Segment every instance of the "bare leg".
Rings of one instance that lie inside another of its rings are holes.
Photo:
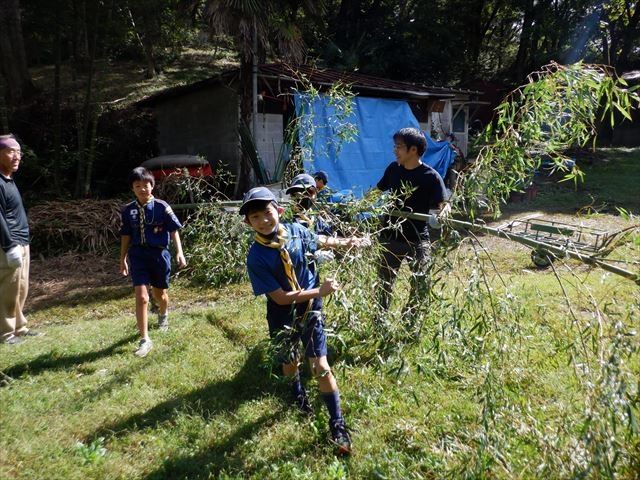
[[[148,311],[149,297],[146,285],[135,286],[136,308],[136,319],[138,328],[141,338],[145,339],[149,339],[148,332]]]
[[[153,297],[158,304],[158,311],[159,315],[164,315],[167,313],[168,309],[169,298],[168,293],[168,289],[163,289],[152,287],[151,286],[151,290]]]
[[[338,388],[336,380],[332,373],[326,356],[309,358],[312,375],[317,378],[320,392],[323,393],[337,392]]]

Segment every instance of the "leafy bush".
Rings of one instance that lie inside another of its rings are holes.
[[[241,216],[236,213],[225,212],[223,207],[214,201],[210,204],[197,207],[187,220],[182,234],[185,252],[189,266],[187,272],[193,281],[215,286],[219,286],[239,282],[246,279],[246,258],[251,235]]]
[[[188,266],[185,273],[196,283],[201,283],[213,286],[221,286],[246,280],[246,258],[252,235],[234,206],[235,202],[229,202],[224,192],[232,181],[232,176],[223,170],[218,170],[214,178],[194,178],[187,175],[170,175],[170,181],[172,188],[188,193],[190,199],[197,204],[188,216],[181,234]]]

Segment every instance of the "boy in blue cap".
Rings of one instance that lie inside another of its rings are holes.
[[[326,186],[329,182],[328,175],[325,171],[319,169],[313,176],[315,183],[318,199],[322,201],[328,201],[331,193],[329,188]]]
[[[176,261],[181,269],[186,263],[178,231],[182,226],[169,205],[165,202],[152,196],[152,192],[155,182],[153,175],[143,167],[137,167],[129,174],[129,183],[137,199],[126,205],[122,211],[120,266],[121,273],[126,276],[130,273],[135,290],[136,304],[136,320],[141,339],[135,354],[140,357],[145,357],[154,346],[148,334],[148,315],[149,293],[146,285],[151,285],[152,295],[159,305],[158,326],[161,331],[168,330],[168,291],[171,268],[171,257],[168,249],[171,237],[176,249]]]
[[[295,220],[316,233],[320,235],[333,235],[333,229],[321,216],[315,215],[309,213],[313,208],[317,198],[318,191],[314,177],[306,173],[302,173],[293,178],[290,185],[285,191],[286,194],[291,196],[294,201],[294,214]]]
[[[298,368],[298,342],[302,342],[313,376],[317,378],[320,392],[329,412],[332,441],[337,447],[337,454],[350,454],[351,442],[340,407],[340,399],[338,387],[327,360],[326,335],[323,326],[322,299],[340,288],[336,280],[328,279],[315,287],[317,273],[310,268],[306,257],[306,253],[313,253],[319,246],[334,247],[357,247],[366,244],[361,239],[353,237],[349,239],[319,236],[298,223],[280,223],[280,216],[283,212],[272,192],[264,187],[256,187],[246,193],[239,213],[245,217],[245,222],[255,231],[255,239],[248,252],[247,265],[249,276],[255,295],[265,295],[267,299],[267,319],[270,336],[274,341],[277,358],[282,364],[283,374],[292,380],[292,390],[298,406],[305,413],[312,412],[305,390],[301,383]]]

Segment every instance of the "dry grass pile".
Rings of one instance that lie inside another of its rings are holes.
[[[123,203],[119,200],[99,200],[83,199],[85,200],[53,201],[43,203],[31,208],[28,213],[34,251],[46,255],[57,254],[62,252],[77,251],[96,253],[108,253],[118,243],[120,222],[120,210]]]

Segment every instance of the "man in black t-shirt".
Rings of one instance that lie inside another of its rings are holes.
[[[11,135],[0,135],[0,343],[11,345],[21,343],[24,336],[37,336],[41,334],[27,328],[27,320],[23,312],[24,306],[28,291],[30,254],[29,245],[29,228],[26,214],[21,197],[13,178],[13,174],[18,170],[22,157],[21,147],[17,140]]]
[[[432,168],[422,163],[421,158],[426,150],[426,138],[417,128],[403,128],[393,135],[396,160],[387,167],[382,178],[377,184],[377,188],[383,191],[390,191],[397,196],[400,210],[428,215],[430,210],[438,209],[441,217],[448,215],[451,207],[444,201],[445,189],[441,176]],[[380,296],[380,305],[385,310],[389,308],[393,284],[402,262],[406,258],[412,271],[410,301],[414,302],[415,297],[426,291],[429,283],[430,247],[428,224],[424,221],[385,217],[385,228],[380,238],[383,252],[378,272],[382,285]],[[411,315],[413,308],[409,305],[405,314]],[[391,228],[395,222],[402,222],[395,228]]]

